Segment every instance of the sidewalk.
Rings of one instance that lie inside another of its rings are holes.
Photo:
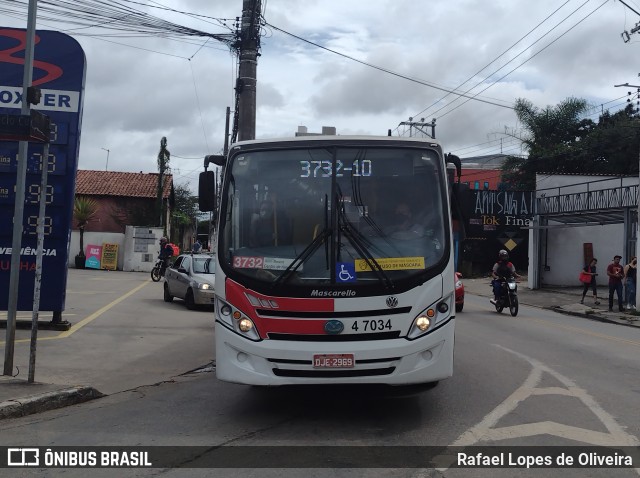
[[[594,305],[591,290],[588,291],[584,305],[579,303],[582,296],[582,286],[570,287],[557,287],[532,290],[527,287],[526,277],[518,283],[518,298],[520,304],[543,308],[570,315],[611,323],[635,327],[640,327],[640,312],[630,311],[618,312],[617,300],[614,300],[614,312],[608,312],[608,288],[600,287],[601,296],[599,297],[600,305]],[[493,297],[490,277],[471,279],[463,279],[465,293],[487,297],[487,301]]]
[[[66,308],[61,317],[72,325],[67,332],[44,327],[52,317],[51,311],[40,314],[34,384],[28,382],[30,350],[30,330],[17,326],[13,360],[12,375],[0,375],[0,420],[28,415],[75,404],[144,386],[168,381],[208,364],[213,360],[213,318],[211,309],[188,311],[180,300],[169,303],[163,301],[162,283],[152,283],[147,273],[69,269],[68,275]],[[0,328],[0,360],[5,357],[6,349],[5,338],[6,328]],[[30,322],[32,313],[18,311],[18,320]]]
[[[185,310],[182,304],[167,305],[162,300],[161,286],[150,284],[142,289],[142,283],[149,283],[146,274],[114,272],[106,273],[69,270],[71,293],[82,285],[85,290],[80,294],[70,294],[69,307],[66,313],[77,328],[85,317],[100,315],[100,319],[82,332],[74,334],[71,342],[46,340],[38,345],[38,370],[35,383],[27,383],[25,366],[17,378],[0,374],[0,420],[28,415],[79,403],[121,391],[166,380],[210,362],[213,327],[211,312],[200,314]],[[560,313],[632,327],[640,327],[640,322],[632,312],[609,312],[607,298],[601,299],[601,305],[595,306],[589,294],[585,305],[579,304],[582,288],[577,287],[531,290],[526,287],[526,281],[522,281],[517,288],[520,304],[553,310]],[[492,295],[489,278],[464,279],[465,293],[486,297],[487,303]],[[140,291],[122,308],[114,306],[120,299],[111,302],[112,308],[107,310],[106,302],[121,294],[129,295],[134,288]],[[110,296],[103,288],[107,283],[111,290],[121,289]],[[36,381],[44,376],[44,382]]]

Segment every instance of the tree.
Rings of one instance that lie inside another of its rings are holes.
[[[549,106],[541,110],[525,99],[517,99],[515,106],[515,111],[524,131],[524,135],[520,139],[528,152],[528,157],[508,157],[503,166],[503,175],[504,181],[510,184],[512,188],[528,190],[535,189],[535,172],[578,172],[582,170],[579,158],[576,154],[576,147],[594,128],[593,121],[579,118],[586,112],[588,105],[585,99],[568,98],[556,106]]]
[[[84,246],[84,234],[85,228],[89,221],[97,213],[98,207],[98,203],[92,199],[84,197],[76,197],[74,203],[73,215],[78,227],[80,236],[80,251],[77,257],[83,258],[85,257]]]
[[[597,124],[589,119],[580,119],[588,108],[585,100],[570,98],[554,107],[549,106],[543,110],[536,109],[530,101],[522,99],[517,100],[515,110],[524,130],[524,137],[519,137],[528,151],[528,157],[508,157],[503,166],[503,180],[514,189],[535,189],[535,173],[557,173],[602,174],[621,175],[638,174],[638,152],[640,148],[640,116],[631,104],[615,113],[603,112]]]
[[[640,149],[640,118],[633,105],[628,104],[626,108],[612,114],[607,111],[600,116],[598,125],[589,135],[584,142],[580,159],[583,171],[619,175],[638,174],[638,153]]]
[[[199,213],[198,206],[198,198],[192,194],[187,185],[179,185],[174,188],[174,203],[172,211],[172,223],[176,226],[179,238],[182,239],[187,227],[196,227],[196,219]]]

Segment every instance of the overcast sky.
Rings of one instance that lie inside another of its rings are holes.
[[[340,134],[407,134],[400,121],[436,118],[436,136],[446,150],[464,157],[497,153],[520,153],[519,145],[510,136],[519,129],[512,107],[517,98],[526,98],[540,108],[556,104],[571,96],[587,99],[593,106],[592,120],[604,109],[616,110],[624,106],[627,88],[615,88],[616,83],[640,84],[640,32],[631,35],[626,44],[620,34],[634,28],[640,17],[617,0],[430,0],[263,0],[264,18],[269,24],[335,51],[422,83],[386,73],[306,43],[265,25],[258,64],[257,138],[292,136],[300,124],[316,133],[324,126],[335,126]],[[224,44],[199,38],[177,41],[151,37],[117,38],[81,36],[69,32],[85,50],[87,65],[79,168],[104,170],[109,149],[108,170],[154,172],[161,138],[166,135],[174,180],[179,184],[188,182],[195,193],[203,156],[222,152],[226,107],[234,108],[234,84],[238,61]],[[161,5],[206,16],[231,19],[241,15],[242,0],[141,0],[132,6],[176,23],[211,33],[230,33],[221,24],[140,5]],[[37,19],[37,29],[66,31],[70,25]],[[26,28],[26,20],[12,17],[0,20],[0,26]],[[425,84],[466,93],[484,101],[462,99]],[[624,0],[632,8],[640,12],[640,0]]]

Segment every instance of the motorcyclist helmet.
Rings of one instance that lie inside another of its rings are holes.
[[[508,253],[505,249],[499,251],[499,258],[502,259],[508,259]]]
[[[160,243],[163,244],[167,243],[168,241],[167,237],[163,237],[160,239]]]

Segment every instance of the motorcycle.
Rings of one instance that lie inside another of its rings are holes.
[[[160,281],[160,279],[164,277],[166,269],[166,265],[164,259],[159,257],[153,267],[151,271],[151,277],[152,281],[156,282]]]
[[[510,314],[515,317],[518,313],[519,307],[517,293],[517,284],[514,278],[510,278],[500,277],[501,287],[501,292],[499,297],[494,304],[497,312],[501,313],[505,307],[509,308]]]

